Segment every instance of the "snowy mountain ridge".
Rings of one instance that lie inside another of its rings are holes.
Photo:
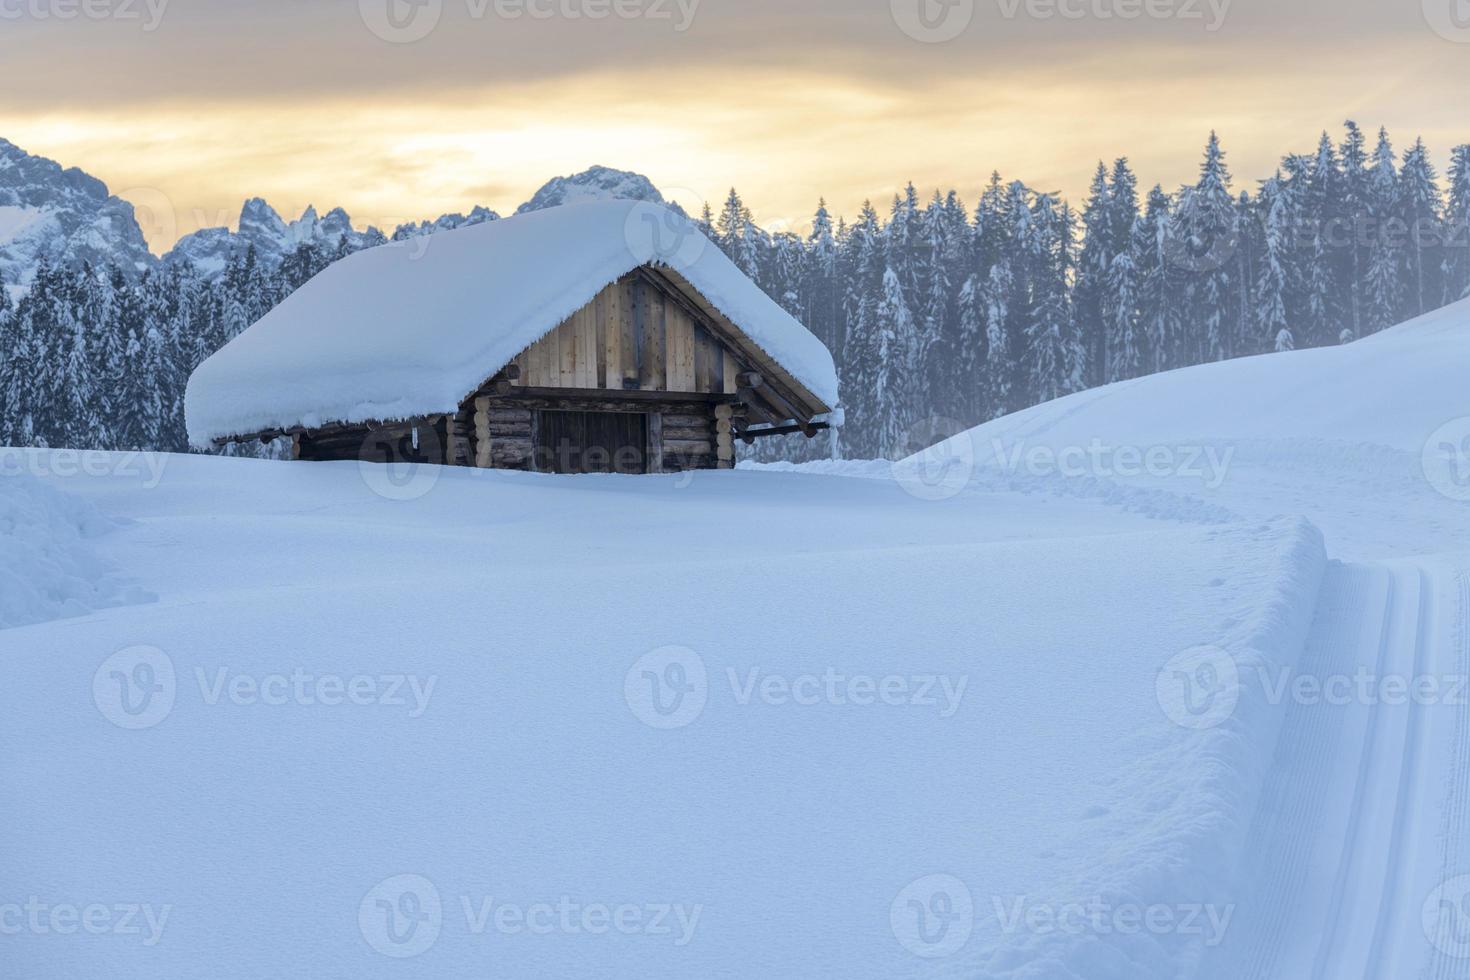
[[[130,203],[112,195],[104,183],[76,168],[64,169],[54,161],[29,154],[0,137],[0,276],[11,286],[30,281],[41,262],[89,262],[95,265],[113,263],[127,271],[142,272],[157,262],[149,250]]]
[[[104,182],[76,168],[65,169],[53,160],[31,154],[0,138],[0,275],[12,288],[28,284],[41,262],[89,262],[98,267],[113,264],[136,275],[161,265],[188,263],[207,278],[222,274],[232,257],[254,248],[258,259],[268,267],[277,267],[301,245],[311,243],[327,254],[356,251],[391,240],[401,241],[499,219],[501,215],[486,207],[399,226],[389,235],[373,226],[359,231],[346,211],[338,206],[322,215],[310,206],[297,218],[288,221],[262,197],[251,198],[244,203],[236,229],[212,226],[184,236],[166,253],[157,257],[150,251],[131,204],[112,194]],[[516,214],[577,202],[624,199],[663,203],[663,196],[644,175],[595,165],[582,173],[550,180],[516,210]]]

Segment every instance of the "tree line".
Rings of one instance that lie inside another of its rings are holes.
[[[885,218],[868,202],[852,221],[834,217],[822,201],[807,235],[767,232],[733,189],[717,215],[708,205],[697,223],[734,263],[830,346],[839,369],[845,418],[837,448],[850,458],[893,457],[921,448],[925,433],[975,424],[1086,388],[1183,366],[1258,353],[1347,342],[1470,295],[1470,144],[1457,147],[1442,181],[1421,140],[1399,155],[1384,130],[1373,142],[1351,121],[1339,141],[1324,133],[1314,153],[1286,155],[1273,176],[1237,191],[1219,140],[1211,134],[1195,182],[1168,192],[1159,185],[1143,194],[1126,157],[1099,167],[1080,212],[1056,195],[993,174],[972,210],[953,189],[922,201],[912,184],[894,198]],[[114,269],[43,266],[17,304],[0,288],[0,445],[186,451],[182,391],[195,366],[349,248],[345,242],[331,253],[304,243],[277,268],[265,268],[253,251],[233,257],[224,274],[211,280],[186,265],[169,265],[133,280]],[[800,460],[831,452],[828,440],[764,439],[752,453],[759,458]]]

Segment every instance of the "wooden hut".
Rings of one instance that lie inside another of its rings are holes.
[[[191,442],[199,446],[289,437],[296,459],[417,462],[563,473],[654,473],[734,467],[736,441],[797,432],[810,437],[833,424],[837,397],[835,369],[825,347],[741,273],[685,219],[654,205],[630,202],[603,202],[552,209],[357,254],[331,266],[195,371],[186,400]]]

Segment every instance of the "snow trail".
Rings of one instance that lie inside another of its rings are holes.
[[[1279,975],[1308,976],[1318,947],[1302,938],[1320,937],[1330,927],[1333,909],[1324,904],[1304,904],[1301,896],[1331,890],[1337,867],[1336,857],[1322,843],[1347,836],[1352,808],[1348,805],[1357,782],[1357,766],[1338,765],[1346,746],[1362,742],[1368,723],[1367,711],[1354,713],[1290,700],[1287,706],[1276,757],[1249,835],[1260,844],[1247,857],[1243,880],[1258,883],[1237,915],[1229,940],[1202,974],[1224,980],[1261,980]],[[1334,672],[1352,673],[1360,664],[1375,669],[1381,654],[1392,589],[1391,575],[1383,568],[1337,565],[1328,570],[1310,637],[1299,670],[1306,676],[1325,676]]]

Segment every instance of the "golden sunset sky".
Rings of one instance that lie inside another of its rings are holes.
[[[971,204],[992,170],[1081,202],[1097,160],[1129,155],[1144,185],[1190,181],[1209,130],[1221,132],[1240,189],[1270,175],[1282,152],[1311,150],[1324,127],[1337,138],[1344,119],[1389,127],[1401,149],[1423,134],[1442,170],[1452,146],[1470,139],[1470,20],[1457,0],[806,0],[0,0],[0,133],[26,150],[83,168],[135,203],[155,250],[200,227],[234,223],[244,198],[262,195],[290,219],[307,206],[347,208],[358,224],[385,227],[482,204],[507,214],[546,180],[598,164],[642,172],[688,209],[737,187],[763,226],[804,228],[820,195],[848,217],[870,196],[881,208],[910,179],[925,193],[954,186]]]

